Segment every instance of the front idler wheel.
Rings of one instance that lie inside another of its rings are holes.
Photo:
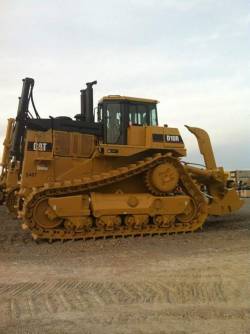
[[[33,212],[33,220],[37,226],[41,227],[45,229],[52,229],[57,227],[62,223],[63,219],[56,216],[54,212],[50,207],[48,203],[48,199],[47,198],[43,198],[38,201],[35,206]]]

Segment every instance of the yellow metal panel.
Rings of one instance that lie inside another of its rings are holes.
[[[147,141],[146,134],[146,127],[142,126],[129,126],[127,130],[127,133],[128,145],[133,146],[146,146],[146,139]]]
[[[62,217],[66,217],[71,216],[71,217],[84,215],[88,215],[90,214],[89,205],[89,197],[86,195],[78,195],[76,196],[71,196],[56,198],[50,198],[49,200],[49,204],[51,208],[56,214],[57,216]]]
[[[59,156],[83,157],[90,157],[93,153],[95,149],[95,136],[87,134],[84,134],[73,132],[54,131],[54,154]]]
[[[138,146],[120,145],[106,144],[102,144],[99,146],[102,151],[103,149],[103,154],[106,156],[131,156],[144,151],[146,150],[146,147],[144,146]]]
[[[109,194],[97,193],[93,192],[91,195],[91,207],[93,211],[94,216],[97,217],[104,215],[117,214],[147,214],[152,216],[156,215],[173,214],[179,214],[183,212],[189,203],[190,197],[181,195],[173,197],[174,196],[166,197],[158,197],[151,195],[147,193],[129,194]]]

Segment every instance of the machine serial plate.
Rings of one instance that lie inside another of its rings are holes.
[[[176,143],[183,143],[182,137],[179,135],[168,135],[164,134],[166,135],[160,134],[152,134],[152,138],[154,142],[159,142]]]

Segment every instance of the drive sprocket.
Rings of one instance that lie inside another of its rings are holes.
[[[170,192],[174,191],[178,184],[179,179],[179,175],[178,171],[175,167],[174,165],[169,162],[165,162],[153,168],[148,170],[145,175],[145,182],[148,189],[151,193],[157,196],[165,196]]]

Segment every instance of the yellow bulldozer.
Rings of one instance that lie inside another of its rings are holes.
[[[26,78],[23,82],[23,87],[13,133],[10,152],[11,162],[19,168],[18,215],[22,222],[22,228],[30,230],[34,239],[62,240],[151,235],[195,231],[203,225],[209,215],[224,215],[239,209],[243,203],[239,198],[227,174],[222,167],[217,167],[208,134],[204,130],[193,127],[187,127],[197,138],[200,150],[204,157],[205,167],[201,168],[181,161],[187,154],[179,129],[158,125],[157,100],[116,95],[105,96],[99,102],[97,107],[93,109],[93,87],[97,82],[88,82],[85,89],[81,90],[81,112],[72,118],[62,116],[41,119],[35,108],[32,94],[34,83],[34,79]],[[35,111],[35,117],[31,116],[28,107],[31,100]]]
[[[9,164],[9,153],[11,142],[11,138],[13,130],[14,119],[8,119],[8,120],[5,137],[3,144],[4,149],[3,147],[2,160],[0,166],[1,166],[0,183],[0,205],[4,204],[5,198],[6,183]]]
[[[16,202],[16,190],[18,190],[18,167],[11,163],[10,156],[10,151],[13,132],[15,119],[11,118],[8,121],[7,125],[5,138],[3,144],[4,148],[3,150],[1,166],[2,168],[0,178],[0,204],[1,206],[4,202],[11,213],[17,213],[15,206]]]

